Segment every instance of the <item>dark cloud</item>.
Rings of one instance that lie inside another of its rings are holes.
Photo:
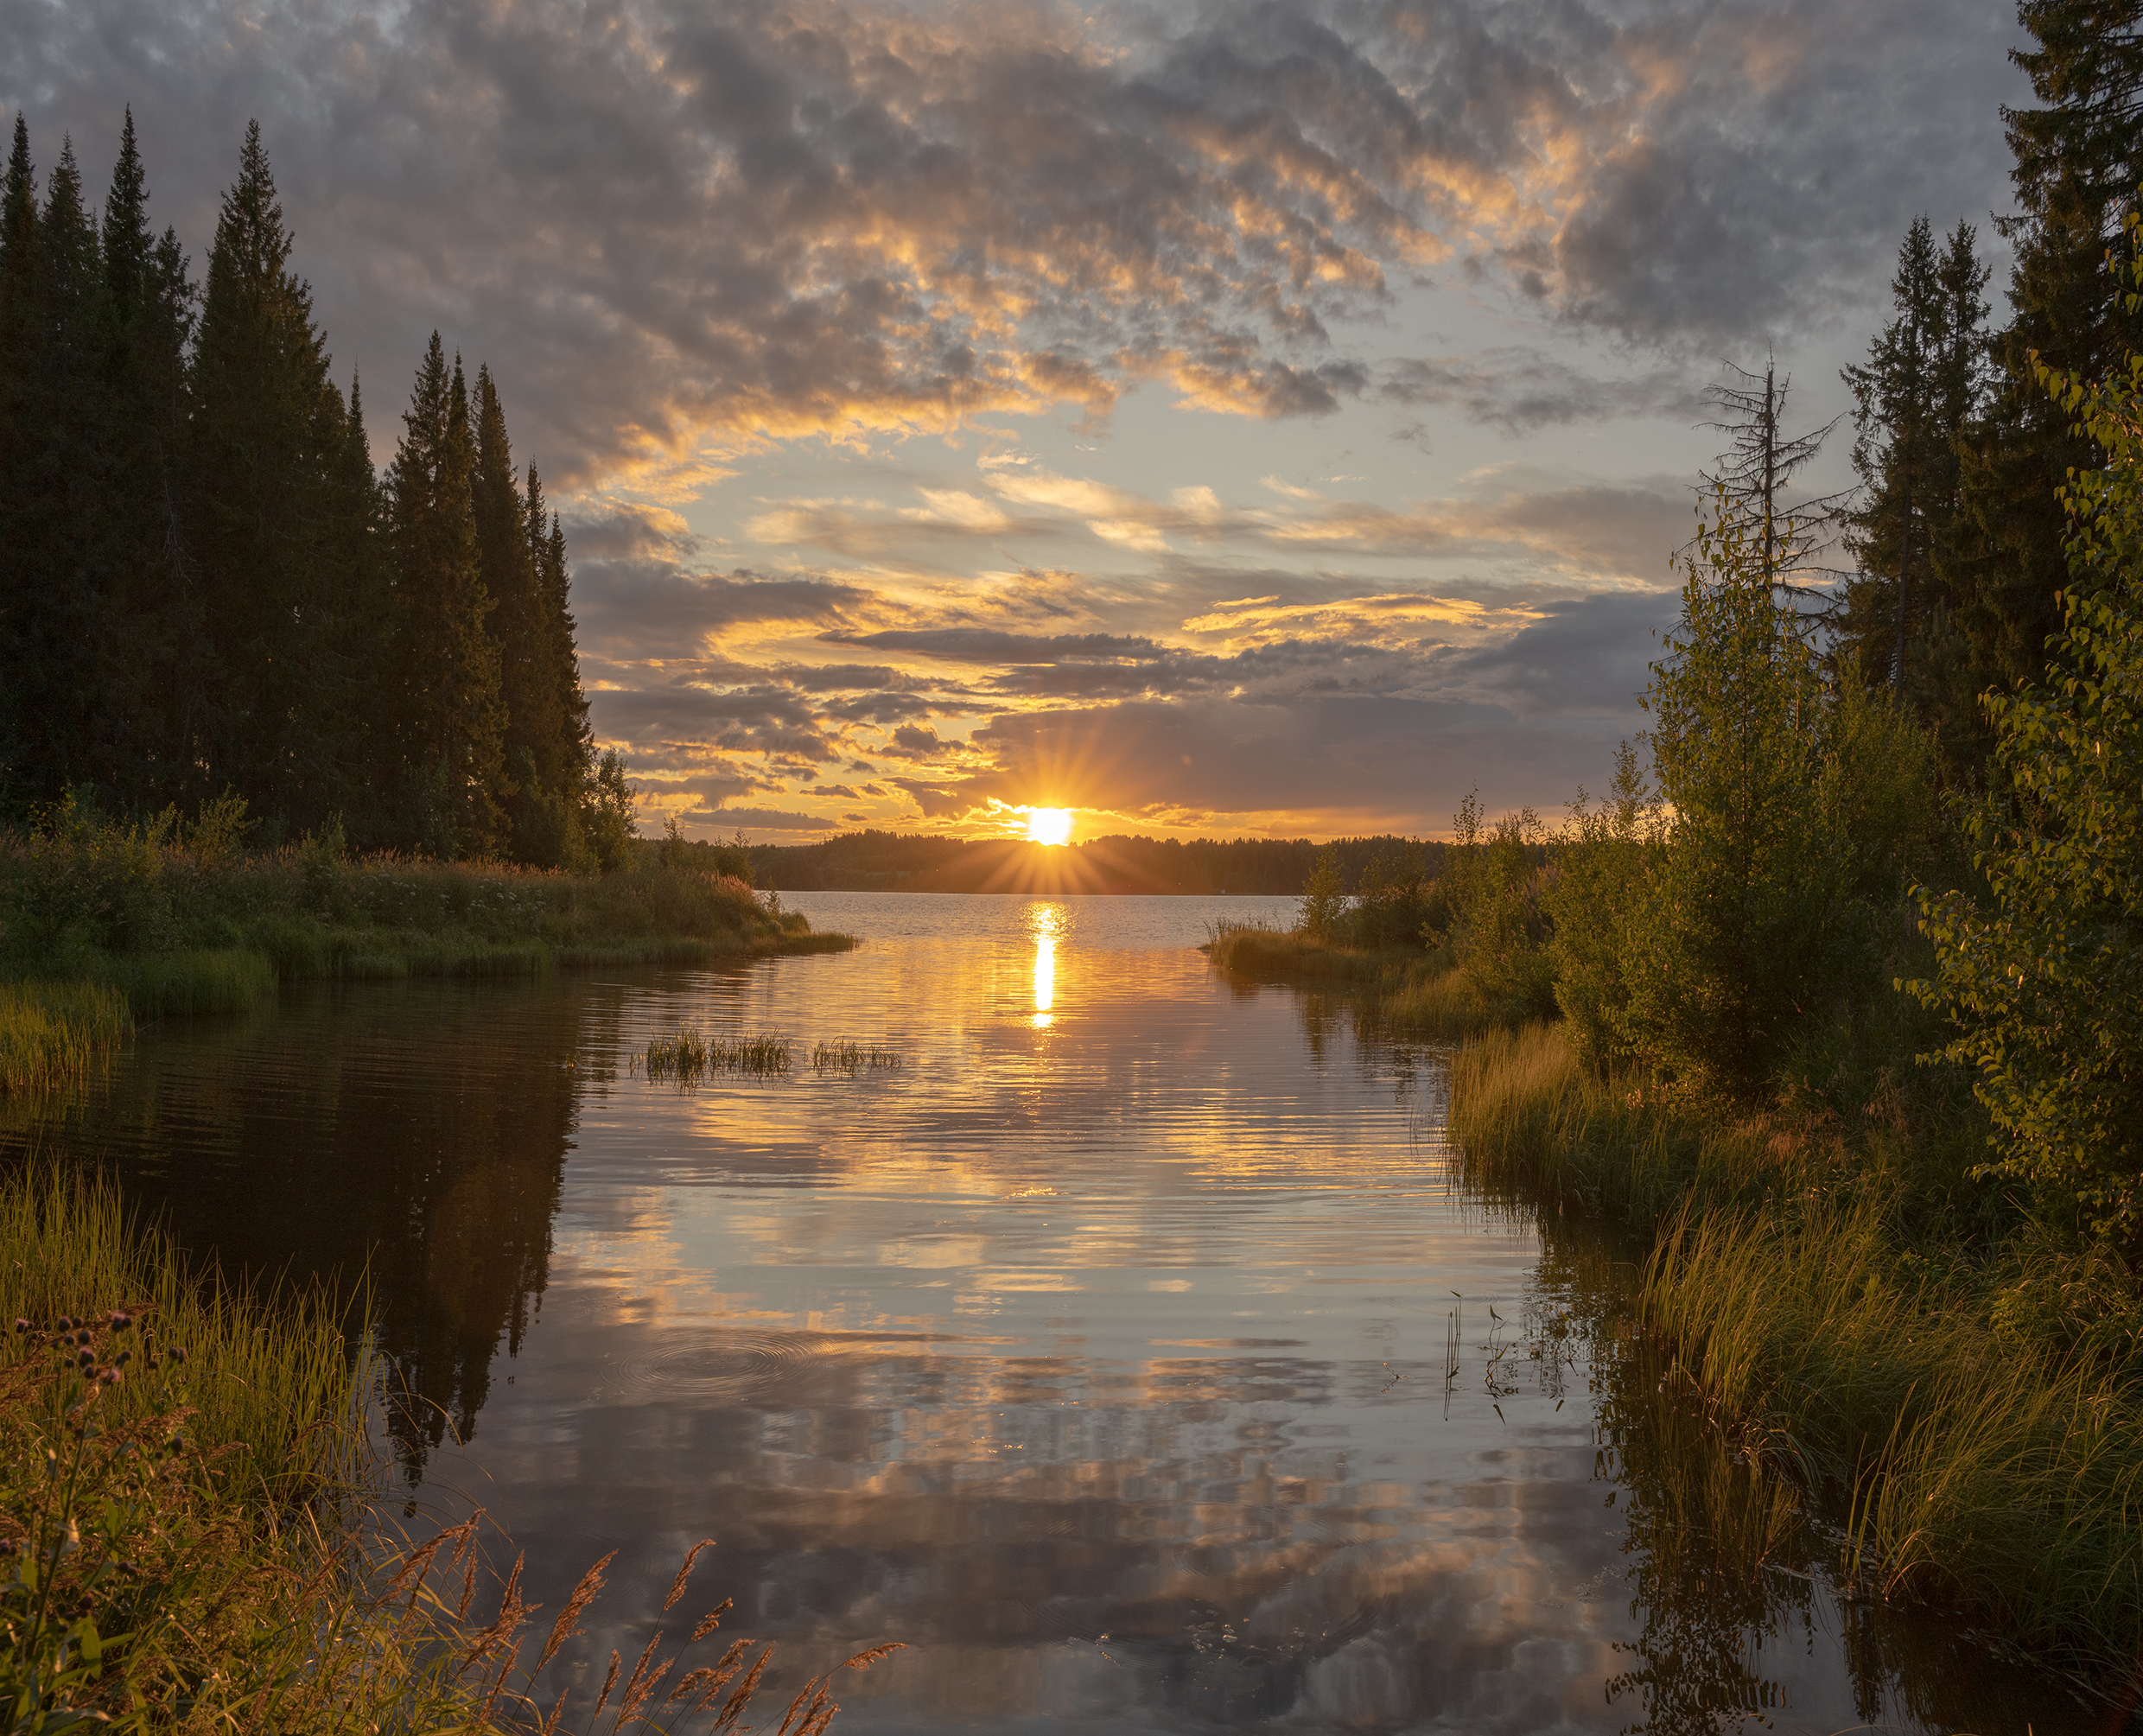
[[[1398,359],[1383,368],[1377,396],[1409,406],[1456,404],[1470,419],[1495,427],[1513,438],[1551,426],[1632,417],[1658,417],[1693,422],[1704,411],[1701,390],[1682,368],[1657,368],[1624,378],[1604,378],[1527,347],[1500,347],[1462,355]]]
[[[1520,725],[1507,708],[1482,701],[1306,697],[1289,703],[1211,700],[1174,703],[1145,703],[1003,716],[975,734],[974,744],[995,761],[990,770],[906,785],[927,815],[957,817],[989,799],[1100,806],[1165,824],[1228,824],[1228,816],[1314,811],[1334,825],[1400,820],[1412,828],[1440,830],[1474,783],[1511,801],[1560,802],[1580,783],[1603,784],[1615,734],[1598,720],[1547,717]]]
[[[1545,618],[1529,624],[1497,645],[1451,657],[1442,671],[1455,678],[1474,680],[1507,700],[1517,716],[1527,718],[1584,714],[1605,715],[1631,711],[1636,697],[1649,686],[1650,664],[1659,654],[1659,638],[1678,618],[1677,593],[1605,593],[1547,606]]]
[[[1809,328],[1868,300],[1910,216],[1979,216],[2004,194],[2000,102],[2020,98],[2008,8],[1967,1],[1256,0],[1165,30],[1024,8],[911,11],[858,0],[620,0],[599,9],[526,0],[381,0],[321,7],[295,0],[0,0],[0,104],[27,109],[44,163],[66,130],[98,179],[130,99],[147,149],[156,213],[202,249],[247,116],[263,118],[306,271],[344,370],[362,364],[382,435],[429,328],[495,367],[525,452],[564,483],[648,466],[681,486],[713,475],[703,446],[812,431],[939,425],[982,411],[1070,402],[1103,415],[1128,383],[1161,379],[1192,404],[1260,417],[1317,415],[1377,385],[1334,321],[1383,309],[1392,283],[1461,264],[1541,308],[1637,340],[1688,346]],[[1525,426],[1548,413],[1541,399],[1431,375],[1414,383]]]
[[[842,758],[842,750],[804,696],[785,687],[719,688],[690,683],[673,683],[659,686],[599,690],[589,695],[594,724],[601,739],[639,744],[686,740],[725,752],[788,756],[805,764]]]

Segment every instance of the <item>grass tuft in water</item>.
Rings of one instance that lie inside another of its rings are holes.
[[[107,985],[83,982],[0,984],[0,1097],[40,1093],[81,1077],[133,1032],[133,1021],[125,995]]]
[[[691,1026],[683,1027],[675,1037],[652,1039],[635,1062],[650,1079],[667,1079],[690,1084],[712,1071],[727,1071],[763,1076],[784,1075],[791,1070],[792,1051],[786,1040],[769,1033],[747,1037],[706,1036]]]
[[[853,1074],[862,1071],[897,1070],[902,1063],[898,1052],[885,1047],[851,1041],[820,1042],[815,1046],[811,1059],[814,1071]]]

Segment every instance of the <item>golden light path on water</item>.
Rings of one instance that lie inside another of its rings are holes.
[[[1033,991],[1033,1025],[1037,1028],[1046,1028],[1052,1021],[1055,982],[1056,948],[1065,917],[1062,905],[1038,904],[1030,906],[1035,947]]]

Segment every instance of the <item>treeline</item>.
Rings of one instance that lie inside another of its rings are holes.
[[[1989,773],[1994,730],[1981,696],[2038,680],[2064,617],[2064,596],[2103,584],[2099,574],[2073,567],[2066,553],[2062,491],[2071,471],[2092,472],[2106,462],[2067,407],[2042,389],[2035,369],[2045,366],[2095,382],[2115,374],[2143,337],[2143,318],[2127,283],[2136,245],[2122,221],[2143,181],[2143,43],[2133,5],[2107,8],[2085,0],[2025,0],[2019,15],[2032,44],[2012,56],[2029,78],[2038,105],[2004,111],[2016,210],[1997,225],[2014,249],[2006,325],[1993,327],[1972,226],[1961,222],[1943,238],[1923,218],[1912,225],[1900,248],[1888,318],[1863,364],[1845,372],[1854,396],[1854,463],[1862,486],[1840,516],[1854,570],[1828,617],[1831,671],[1894,690],[1911,714],[1931,730],[1945,784],[1979,785]]]
[[[752,874],[758,884],[783,890],[1090,893],[1093,893],[1295,895],[1302,890],[1320,849],[1308,839],[1167,840],[1110,836],[1062,847],[1040,847],[1014,840],[969,840],[865,830],[805,846],[751,846]],[[1349,892],[1379,859],[1397,852],[1433,868],[1440,862],[1444,845],[1381,836],[1337,840],[1326,847]]]
[[[594,758],[569,606],[564,538],[533,467],[516,468],[497,385],[483,366],[471,380],[435,334],[417,370],[399,448],[384,478],[372,467],[355,377],[344,397],[292,251],[258,124],[250,127],[199,285],[174,230],[151,230],[147,182],[130,113],[101,214],[92,211],[70,143],[41,183],[20,114],[0,197],[0,819],[29,817],[74,793],[122,813],[188,809],[234,792],[261,823],[260,843],[335,830],[352,845],[580,868],[620,859],[632,827],[621,765]]]

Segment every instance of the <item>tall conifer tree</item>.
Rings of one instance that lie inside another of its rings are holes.
[[[1834,626],[1840,652],[1857,658],[1866,679],[1892,684],[1923,719],[1936,725],[1954,760],[1975,739],[1974,695],[1954,685],[1960,664],[1955,620],[1962,515],[1960,443],[1980,410],[1984,393],[1987,269],[1976,258],[1974,231],[1962,221],[1940,251],[1924,217],[1915,219],[1901,248],[1892,291],[1895,315],[1871,345],[1868,362],[1843,371],[1855,397],[1854,462],[1864,486],[1860,501],[1849,518],[1847,540],[1859,569],[1845,587]]]
[[[34,504],[29,490],[35,461],[31,395],[38,324],[34,302],[37,293],[37,188],[25,117],[17,111],[4,183],[0,181],[0,807],[16,808],[39,793],[31,735],[34,679],[28,671],[37,639],[32,577],[24,559],[24,522]]]
[[[144,808],[202,794],[195,759],[201,625],[189,577],[179,517],[177,466],[185,424],[185,347],[191,331],[193,292],[175,231],[154,237],[148,220],[147,186],[130,109],[101,226],[103,289],[99,387],[105,477],[100,518],[109,569],[108,601],[93,644],[100,680],[98,780],[126,804]]]
[[[553,763],[563,722],[553,664],[547,653],[548,618],[538,580],[537,556],[526,537],[525,504],[517,482],[503,410],[487,367],[480,366],[476,384],[476,460],[473,500],[485,587],[496,605],[490,624],[499,651],[502,696],[506,709],[505,761],[514,791],[507,804],[511,852],[518,860],[552,867],[564,865],[574,855],[572,791],[559,788]]]
[[[307,829],[344,805],[336,728],[347,709],[347,671],[336,658],[333,472],[347,439],[347,417],[312,311],[310,288],[289,269],[291,245],[257,122],[248,126],[238,178],[225,196],[212,253],[192,369],[188,451],[189,541],[200,577],[207,645],[200,677],[216,684],[207,746],[211,780],[232,784],[258,811]]]
[[[107,603],[110,526],[99,506],[106,479],[99,429],[97,380],[101,286],[95,225],[86,206],[71,142],[64,142],[28,239],[28,281],[22,311],[27,316],[10,398],[12,420],[4,556],[10,596],[8,677],[14,721],[9,760],[16,800],[48,800],[96,775],[97,671],[94,640]]]
[[[2143,336],[2143,322],[2127,310],[2122,276],[2108,268],[2109,243],[2143,176],[2143,0],[2022,0],[2018,16],[2036,46],[2013,53],[2041,106],[2005,110],[2017,212],[1997,224],[2016,251],[2008,292],[2013,321],[1993,345],[1998,373],[1993,401],[1964,452],[1962,486],[1974,534],[1951,575],[1957,601],[1959,686],[1972,693],[2038,677],[2048,639],[2060,624],[2055,595],[2070,582],[2058,492],[2070,467],[2092,468],[2095,453],[2070,431],[2069,416],[2036,386],[2032,356],[2090,378],[2102,378]],[[1987,742],[1983,718],[1964,719],[1981,753]]]
[[[416,378],[403,441],[389,477],[396,589],[408,639],[405,751],[417,792],[415,844],[441,855],[493,854],[506,844],[505,712],[499,647],[488,624],[494,603],[484,585],[474,497],[475,453],[466,383],[458,359],[450,372],[436,331]]]

